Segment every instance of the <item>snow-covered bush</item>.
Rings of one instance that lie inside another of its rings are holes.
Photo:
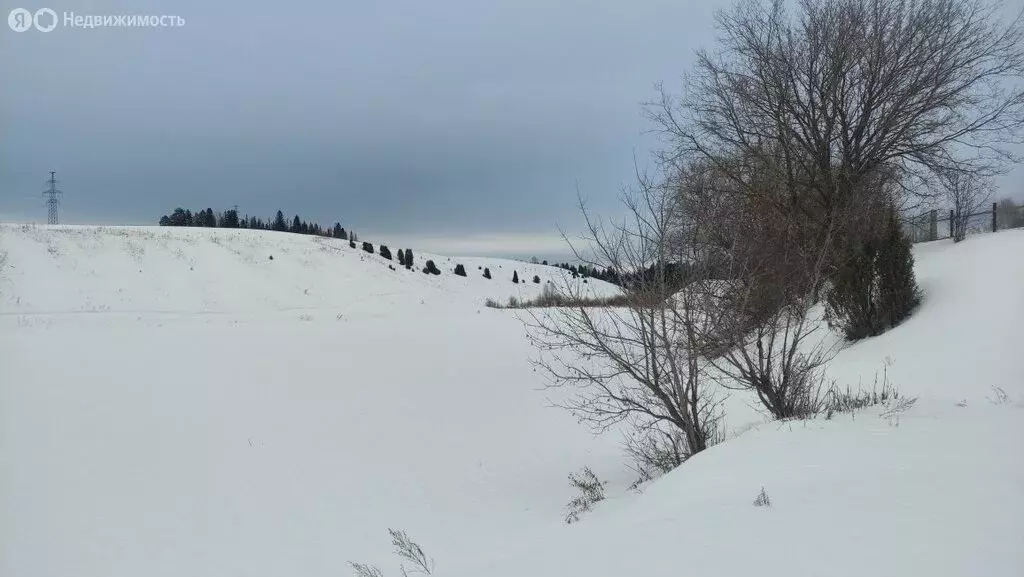
[[[426,274],[440,275],[441,273],[437,267],[433,260],[427,260],[424,269],[423,267],[423,272]]]

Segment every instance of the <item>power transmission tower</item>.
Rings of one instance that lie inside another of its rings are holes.
[[[55,171],[50,171],[51,177],[47,182],[51,187],[42,193],[46,199],[46,203],[48,207],[48,224],[54,225],[59,223],[58,210],[61,196],[64,193],[56,188],[57,181],[55,178]]]

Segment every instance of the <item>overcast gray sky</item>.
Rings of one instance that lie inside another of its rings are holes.
[[[237,204],[241,213],[268,216],[279,208],[325,224],[338,221],[372,239],[449,252],[548,254],[561,252],[555,226],[577,229],[576,184],[597,212],[615,212],[619,188],[632,181],[634,152],[642,159],[653,144],[640,115],[640,103],[653,97],[655,81],[677,86],[696,49],[713,43],[712,10],[730,2],[570,0],[456,1],[395,0],[359,3],[338,1],[281,2],[181,0],[0,0],[5,17],[12,8],[51,8],[58,13],[178,15],[185,19],[183,27],[29,30],[20,34],[0,24],[0,220],[46,220],[40,193],[48,170],[56,169],[65,194],[62,209],[63,222],[150,224],[176,206],[226,208]],[[1021,170],[1000,180],[1007,193],[1020,193]],[[1013,0],[1009,9],[1019,10],[1023,0]]]

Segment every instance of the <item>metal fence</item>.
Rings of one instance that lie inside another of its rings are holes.
[[[940,210],[934,209],[921,214],[903,219],[904,230],[914,243],[933,241],[952,237],[954,230],[954,210]],[[983,232],[993,232],[1005,228],[1022,226],[1020,218],[1014,218],[1007,222],[999,222],[1008,220],[1000,217],[998,203],[992,203],[991,207],[965,216],[967,235]],[[1024,207],[1017,207],[1017,212],[1023,212]]]

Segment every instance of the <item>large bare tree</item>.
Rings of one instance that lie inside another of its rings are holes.
[[[928,195],[937,173],[988,174],[1012,157],[1007,145],[1019,141],[1024,115],[1024,27],[1020,16],[1008,22],[1000,16],[999,5],[976,0],[798,0],[791,10],[783,0],[768,2],[746,0],[732,10],[718,14],[719,50],[699,52],[694,72],[686,78],[684,95],[675,99],[667,90],[648,111],[670,143],[665,160],[695,153],[708,159],[742,185],[744,175],[731,170],[733,158],[762,158],[764,163],[776,163],[786,177],[793,209],[814,217],[843,209],[850,196],[878,191],[862,184],[864,178],[884,172],[908,192]]]

